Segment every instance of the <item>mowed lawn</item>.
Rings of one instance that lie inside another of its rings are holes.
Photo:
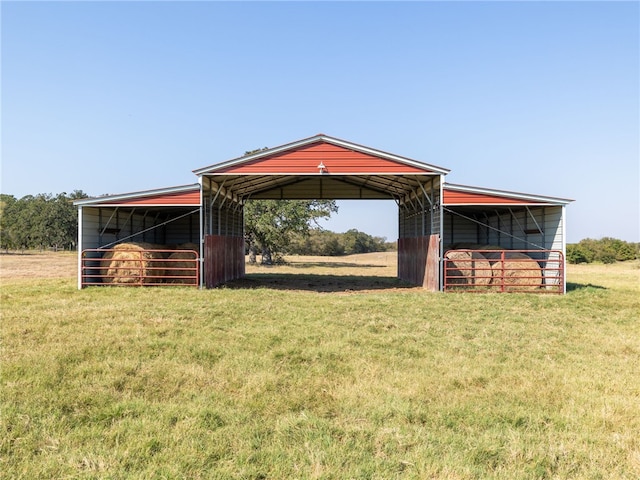
[[[568,295],[482,294],[433,294],[397,282],[392,256],[375,254],[335,259],[297,258],[287,267],[250,268],[248,278],[224,288],[202,291],[190,288],[76,288],[74,256],[4,256],[0,257],[2,307],[0,478],[27,479],[124,478],[301,479],[429,479],[640,479],[640,269],[638,263],[568,267]]]

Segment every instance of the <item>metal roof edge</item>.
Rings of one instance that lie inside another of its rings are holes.
[[[346,141],[333,137],[323,136],[324,140],[330,143],[361,152],[388,159],[394,161],[411,165],[420,168],[424,168],[445,175],[449,173],[451,169],[448,169],[409,158],[393,154],[380,150]]]
[[[455,191],[502,196],[533,201],[540,203],[552,203],[566,205],[576,200],[557,197],[553,197],[547,196],[502,190],[480,187],[456,184],[451,184],[444,182],[443,189],[449,189]]]
[[[278,153],[310,144],[320,140],[325,135],[321,134],[317,135],[264,150],[232,159],[193,170],[193,173],[199,176],[209,171],[217,169],[226,168],[242,163],[251,161]]]
[[[340,139],[323,134],[317,134],[317,135],[292,142],[244,156],[193,170],[193,173],[199,176],[211,171],[230,167],[239,164],[252,161],[286,151],[319,142],[324,142],[394,161],[410,165],[427,170],[446,175],[451,171],[445,168],[429,164],[393,154]]]
[[[200,184],[198,183],[193,184],[162,188],[150,190],[132,192],[128,193],[108,195],[77,200],[73,202],[74,205],[81,206],[98,205],[102,203],[111,203],[122,200],[129,200],[152,196],[165,194],[180,193],[198,190],[200,189]]]

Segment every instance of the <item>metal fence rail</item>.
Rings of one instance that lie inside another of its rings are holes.
[[[96,286],[199,286],[200,280],[199,256],[198,252],[191,250],[151,249],[143,250],[139,249],[114,248],[110,249],[86,249],[81,252],[81,287]]]
[[[444,282],[444,290],[448,292],[474,292],[545,293],[564,294],[564,269],[565,265],[563,253],[557,250],[503,250],[489,249],[485,250],[471,249],[456,249],[445,252],[443,260]]]

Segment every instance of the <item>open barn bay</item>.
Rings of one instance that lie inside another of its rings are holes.
[[[77,291],[72,256],[66,257],[69,269],[37,256],[2,256],[2,309],[0,478],[270,478],[445,478],[449,479],[636,478],[640,475],[640,281],[639,263],[568,267],[569,292],[566,296],[513,294],[432,294],[397,283],[392,256],[372,254],[366,257],[296,259],[287,267],[250,268],[247,280],[208,292],[190,288],[93,288]]]

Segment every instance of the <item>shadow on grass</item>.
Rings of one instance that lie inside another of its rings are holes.
[[[294,263],[287,263],[286,265],[293,268],[310,268],[314,267],[335,268],[378,268],[385,267],[385,265],[365,264],[361,264],[345,262],[296,262]]]
[[[577,291],[587,289],[606,290],[606,287],[590,284],[592,283],[584,284],[569,282],[567,282],[566,288],[567,292]]]
[[[227,282],[223,288],[238,289],[251,289],[296,290],[321,292],[325,293],[334,292],[343,292],[396,289],[408,289],[417,287],[394,277],[368,276],[338,275],[294,274],[277,273],[273,274],[264,273],[255,273],[247,274],[244,278]]]

